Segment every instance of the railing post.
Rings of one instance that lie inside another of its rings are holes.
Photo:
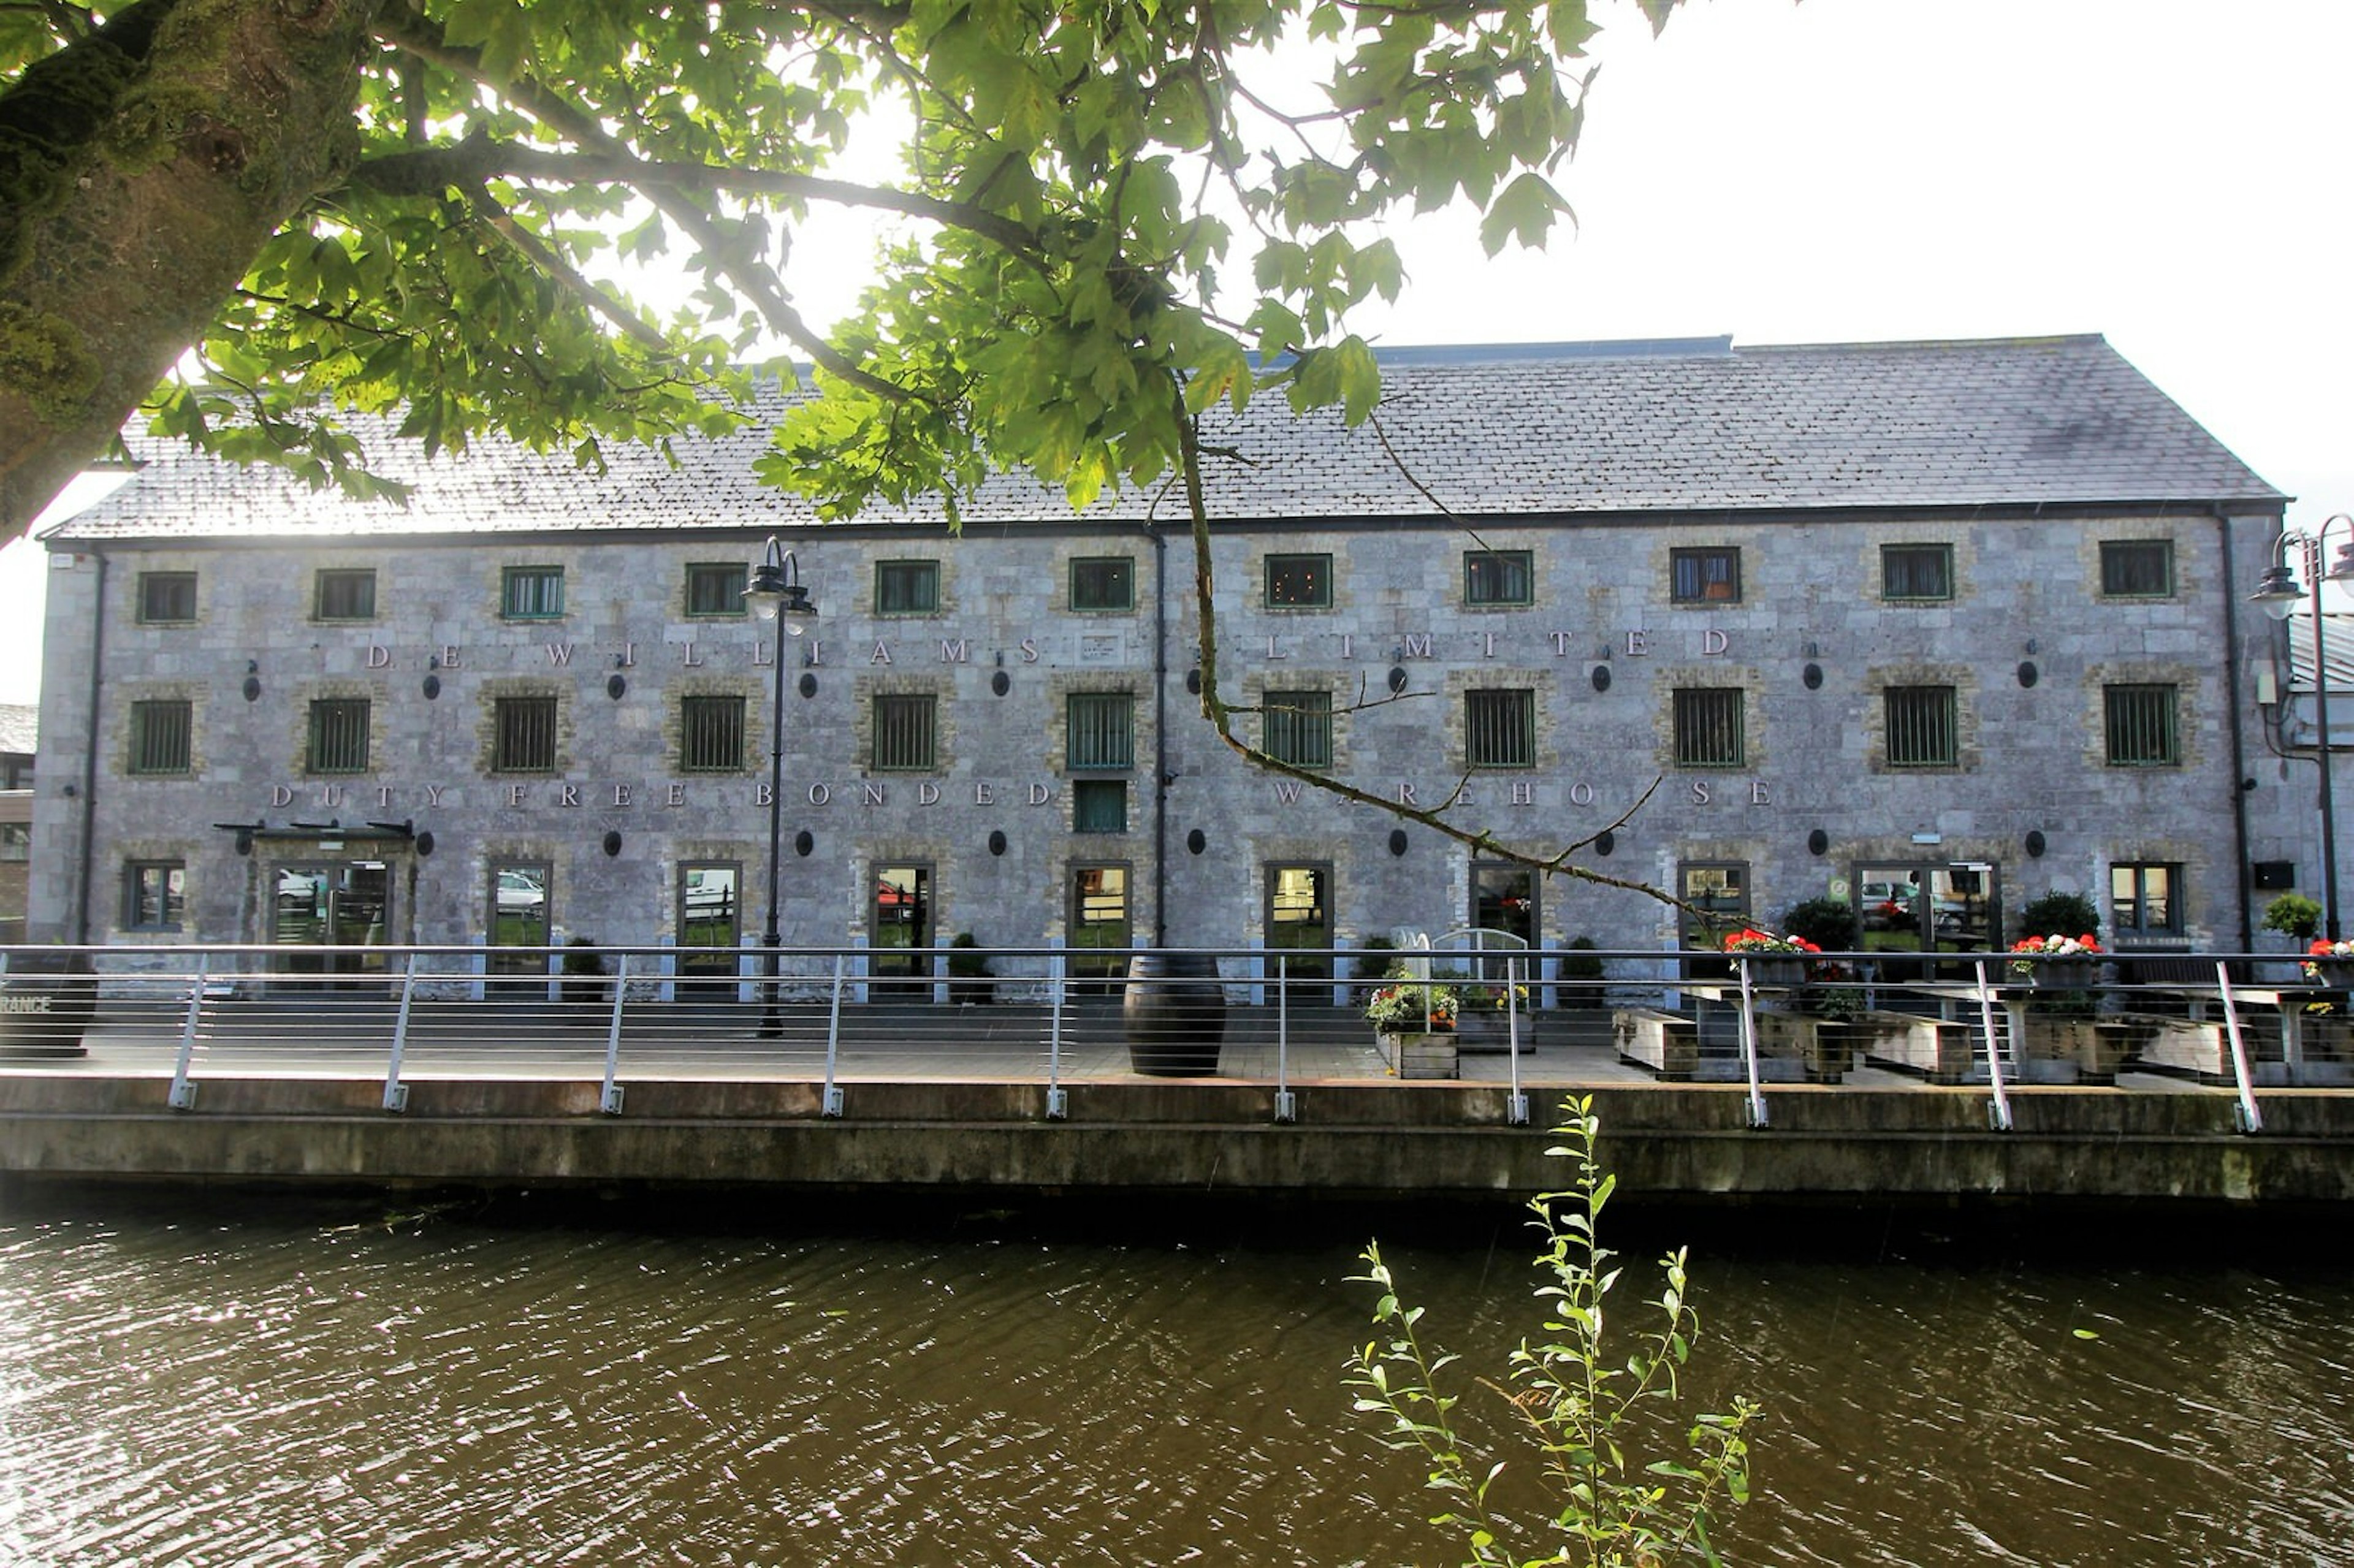
[[[168,1094],[168,1105],[175,1110],[194,1109],[196,1086],[190,1076],[194,1051],[206,990],[207,959],[200,954],[196,961],[176,1060],[174,1079]]]
[[[1508,954],[1504,961],[1508,1056],[1511,1065],[1511,1088],[1508,1105],[1508,1123],[1513,1126],[1528,1126],[1531,1120],[1528,1097],[1522,1090],[1518,1056],[1519,1015],[1517,1006],[1517,991],[1522,981],[1522,959]]]
[[[838,1059],[842,1003],[845,980],[846,956],[837,950],[834,960],[821,1113],[825,1118],[840,1118],[843,1113],[843,1091],[835,1080]]]
[[[618,1116],[623,1108],[624,1090],[617,1080],[623,1009],[628,980],[629,954],[617,954],[606,1055],[604,1077],[600,1097],[600,1111],[607,1116]]]
[[[1067,1092],[1059,1083],[1060,1056],[1066,977],[1066,958],[1061,939],[1054,941],[1047,961],[1050,1009],[1049,1030],[1048,1086],[1046,1100],[1046,1115],[1049,1119],[1065,1119],[1067,1116]]]
[[[2221,994],[2238,1095],[2237,1118],[2242,1132],[2252,1135],[2263,1131],[2263,1119],[2253,1097],[2250,1069],[2239,1015],[2226,961],[2219,959],[2216,963],[2217,982]]]
[[[1750,956],[1744,953],[1735,956],[1741,991],[1739,1027],[1747,1082],[1749,1126],[1754,1128],[1763,1128],[1768,1125],[1767,1108],[1762,1091],[1754,1012],[1755,1004],[1752,979]]]
[[[2007,1133],[2013,1129],[2012,1114],[2008,1097],[2002,1057],[2005,1044],[2015,1039],[2014,1020],[2006,1011],[2004,1038],[1998,1038],[1994,1024],[1995,996],[1984,959],[1974,960],[1982,1032],[1986,1040],[1992,1099],[1989,1108],[1991,1128]]]
[[[1274,1100],[1273,1119],[1278,1123],[1293,1123],[1297,1121],[1296,1097],[1288,1086],[1288,1006],[1289,995],[1288,970],[1288,954],[1278,952],[1276,971],[1278,1033],[1278,1082]]]
[[[408,1086],[402,1080],[403,1059],[410,1018],[415,972],[416,954],[412,951],[405,957],[382,1107],[391,1113],[405,1113],[408,1097]]]

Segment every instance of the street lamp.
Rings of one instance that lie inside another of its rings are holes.
[[[2328,517],[2312,532],[2285,527],[2276,543],[2274,562],[2265,571],[2252,599],[2275,620],[2285,620],[2305,595],[2286,557],[2292,543],[2300,548],[2309,579],[2316,698],[2317,755],[2320,779],[2321,850],[2326,937],[2333,942],[2341,938],[2335,841],[2332,753],[2322,590],[2324,580],[2344,583],[2354,579],[2354,538],[2339,546],[2336,560],[2323,571],[2324,547],[2331,528],[2341,524],[2354,534],[2354,516],[2341,514]]]
[[[762,942],[766,953],[763,1015],[759,1033],[772,1038],[782,1033],[778,1002],[779,953],[781,939],[779,921],[784,694],[787,678],[784,652],[788,638],[801,637],[818,613],[799,579],[796,557],[772,535],[768,539],[763,560],[752,569],[743,597],[759,620],[777,622],[772,719],[767,900]]]

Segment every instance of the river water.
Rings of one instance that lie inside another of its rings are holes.
[[[0,1215],[0,1563],[38,1564],[1338,1564],[1460,1562],[1431,1526],[1416,1465],[1375,1445],[1340,1381],[1345,1356],[1371,1332],[1367,1288],[1347,1282],[1371,1224],[1436,1338],[1486,1372],[1535,1319],[1528,1237],[1509,1208],[1436,1227],[1384,1216],[1033,1213],[843,1214],[821,1199],[780,1196],[759,1211],[464,1209],[389,1213],[380,1202],[20,1197]],[[2210,1226],[2035,1245],[1856,1230],[1761,1214],[1694,1242],[1694,1289],[1704,1320],[1693,1392],[1761,1401],[1754,1500],[1720,1536],[1738,1563],[2290,1564],[2354,1563],[2354,1266],[2286,1236],[2257,1245]],[[1653,1237],[1647,1219],[1616,1305],[1633,1318]]]

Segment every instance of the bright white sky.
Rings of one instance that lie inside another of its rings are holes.
[[[1543,254],[1484,261],[1466,223],[1418,222],[1403,238],[1414,276],[1404,302],[1361,317],[1359,329],[1392,344],[1733,334],[1738,344],[1799,343],[2100,333],[2269,482],[2298,498],[2290,518],[2309,527],[2354,502],[2354,105],[2343,76],[2354,54],[2354,4],[2317,0],[1690,0],[1657,43],[1628,5],[1610,11],[1583,148],[1560,182],[1580,220]],[[41,551],[20,541],[0,551],[0,702],[37,700]],[[824,289],[796,267],[796,288],[822,320]]]

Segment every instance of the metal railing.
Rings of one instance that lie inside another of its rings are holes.
[[[1132,1077],[1120,1011],[1129,949],[839,948],[779,949],[741,948],[190,946],[0,948],[0,1059],[11,1068],[170,1074],[172,1105],[193,1109],[204,1077],[302,1075],[381,1079],[387,1111],[404,1110],[410,1082],[429,1078],[596,1078],[603,1110],[621,1114],[629,1079],[790,1079],[819,1084],[823,1115],[843,1115],[846,1082],[916,1076],[1042,1083],[1049,1118],[1067,1116],[1069,1085]],[[1769,1086],[1804,1081],[1984,1087],[1991,1126],[2008,1132],[2020,1084],[2198,1086],[2232,1092],[2243,1130],[2263,1129],[2259,1089],[2354,1083],[2346,994],[2309,980],[2294,957],[2246,954],[2124,954],[2078,976],[2049,969],[2034,985],[2001,955],[1849,952],[1793,960],[1782,955],[1582,949],[1456,950],[1205,949],[1217,964],[1225,1022],[1216,1075],[1271,1086],[1275,1120],[1294,1121],[1302,1082],[1381,1081],[1396,1070],[1360,1011],[1381,971],[1400,961],[1503,984],[1500,1057],[1476,1057],[1467,1031],[1458,1075],[1505,1087],[1514,1123],[1526,1122],[1526,1084],[1715,1081],[1741,1084],[1753,1127],[1769,1126]]]

